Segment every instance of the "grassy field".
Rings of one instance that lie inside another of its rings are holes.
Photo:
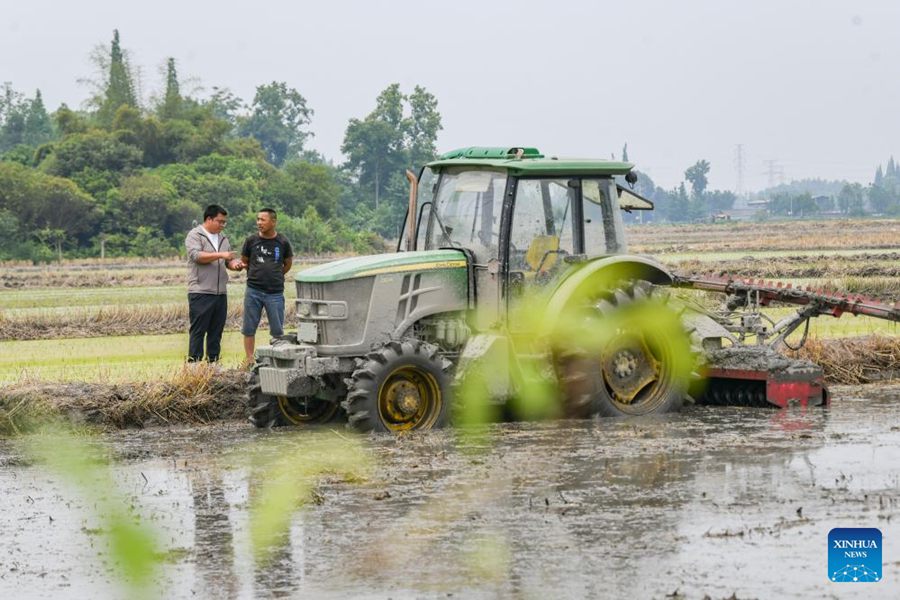
[[[147,335],[19,341],[0,341],[0,384],[28,381],[83,381],[117,383],[137,381],[154,381],[168,377],[184,363],[188,341],[186,333],[165,335]],[[238,331],[229,331],[223,335],[221,367],[236,368],[243,357],[242,337]],[[257,344],[268,344],[268,332],[262,331],[257,334]]]
[[[181,284],[172,286],[103,288],[71,289],[67,288],[0,291],[0,306],[4,307],[4,313],[11,317],[42,311],[57,312],[80,309],[90,311],[94,311],[112,306],[126,306],[138,310],[143,307],[156,307],[162,305],[187,305],[187,285]],[[229,305],[241,304],[245,291],[245,286],[239,282],[228,286]],[[285,288],[285,296],[288,300],[296,298],[296,288],[290,285]]]
[[[187,314],[184,263],[131,263],[114,260],[77,262],[39,267],[20,264],[4,264],[0,278],[0,385],[27,380],[116,382],[150,380],[170,374],[182,364],[187,344]],[[729,273],[737,276],[783,280],[799,285],[878,296],[889,303],[900,299],[900,225],[894,221],[864,220],[633,226],[627,229],[632,252],[652,255],[677,271],[687,273]],[[824,316],[811,321],[810,335],[817,339],[848,338],[871,335],[898,336],[898,324],[863,317],[844,316],[839,319]],[[235,366],[243,354],[237,326],[244,289],[243,275],[238,275],[229,287],[230,319],[223,346],[223,367]],[[778,308],[768,312],[776,320],[789,314],[795,309]],[[314,264],[315,260],[299,261],[293,273]],[[285,287],[288,300],[295,296],[294,285]],[[264,344],[268,336],[264,330],[257,339]]]

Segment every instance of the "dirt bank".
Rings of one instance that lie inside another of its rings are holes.
[[[22,383],[0,388],[0,434],[13,434],[30,429],[44,420],[60,418],[74,424],[86,424],[112,428],[144,427],[156,425],[197,424],[245,418],[247,404],[245,391],[246,371],[234,370],[221,370],[201,364],[185,366],[169,381],[122,384],[90,383]]]

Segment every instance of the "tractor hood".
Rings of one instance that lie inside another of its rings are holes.
[[[310,268],[299,272],[294,279],[300,282],[330,282],[381,274],[440,269],[466,269],[466,259],[463,252],[450,249],[441,250],[389,253],[343,259]]]

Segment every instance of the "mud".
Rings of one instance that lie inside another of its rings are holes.
[[[505,424],[494,426],[487,436],[461,439],[451,430],[411,436],[363,438],[376,466],[368,479],[350,484],[329,478],[317,486],[313,503],[293,515],[290,529],[265,567],[252,561],[248,547],[248,507],[265,465],[274,461],[271,442],[297,440],[310,433],[293,429],[258,431],[241,424],[120,432],[103,436],[99,442],[116,459],[115,482],[146,521],[155,527],[166,554],[155,597],[307,597],[418,598],[422,597],[797,598],[896,598],[900,586],[900,387],[836,388],[831,409],[796,412],[763,409],[694,407],[666,418]],[[113,561],[89,507],[80,496],[22,456],[14,442],[1,441],[0,456],[0,597],[122,597],[110,569]],[[884,534],[884,574],[881,583],[837,584],[827,580],[827,534],[832,527],[878,527]]]
[[[759,257],[747,256],[741,259],[725,260],[718,259],[711,268],[710,262],[697,259],[668,261],[677,271],[704,273],[712,271],[721,274],[729,274],[741,277],[770,278],[809,279],[851,277],[856,278],[891,277],[900,276],[900,252],[878,253],[868,252],[854,255],[812,254],[792,256],[779,256],[776,261],[769,257]],[[660,259],[666,261],[665,254]]]

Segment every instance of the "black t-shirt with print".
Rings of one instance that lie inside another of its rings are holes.
[[[293,256],[291,244],[283,235],[278,234],[273,238],[262,238],[258,233],[248,237],[244,243],[241,254],[248,258],[248,286],[267,293],[282,293],[284,289],[284,275],[282,270],[284,261]]]

